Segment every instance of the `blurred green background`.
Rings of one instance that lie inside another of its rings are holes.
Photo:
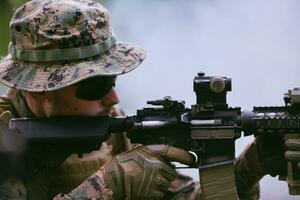
[[[6,55],[7,54],[7,50],[9,39],[9,22],[16,8],[17,8],[25,2],[27,1],[23,0],[1,0],[0,3],[1,12],[0,13],[0,56],[2,57]]]
[[[1,8],[0,17],[0,57],[7,55],[8,44],[10,39],[9,25],[10,20],[14,13],[16,9],[29,0],[0,0],[0,10]],[[100,2],[104,5],[106,5],[108,4],[108,0],[104,0],[102,1],[98,1]]]
[[[1,59],[7,55],[8,51],[8,46],[10,39],[10,33],[9,24],[10,20],[14,13],[17,8],[18,8],[26,2],[30,1],[28,0],[0,0],[0,57]],[[0,86],[0,95],[1,95],[6,92],[7,88],[5,86],[1,85]],[[102,3],[102,4],[107,6],[108,2],[108,0],[103,0],[98,2]]]

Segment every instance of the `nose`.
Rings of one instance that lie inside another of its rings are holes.
[[[118,104],[120,101],[119,97],[115,88],[113,87],[101,100],[101,104],[105,106],[112,106]]]

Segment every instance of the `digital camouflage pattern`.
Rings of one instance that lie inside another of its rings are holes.
[[[24,185],[22,181],[17,179],[10,179],[0,184],[0,199],[5,200],[26,200],[27,192]]]
[[[98,172],[94,174],[86,180],[80,185],[68,194],[60,194],[56,196],[53,200],[75,200],[83,199],[90,200],[88,199],[107,200],[112,200],[113,198],[113,193],[105,183],[103,180],[103,177],[99,177],[99,176],[103,176]]]
[[[113,36],[110,26],[109,19],[109,13],[104,7],[95,1],[87,0],[35,0],[27,3],[17,10],[10,23],[11,35],[11,48],[24,52],[29,51],[35,52],[62,49],[85,48],[95,44],[103,42]],[[145,59],[145,51],[135,45],[123,42],[116,42],[112,47],[102,54],[78,60],[64,60],[48,62],[30,62],[12,58],[11,53],[0,62],[0,82],[10,87],[22,90],[39,92],[59,89],[73,84],[84,79],[96,76],[108,76],[124,74],[136,68]]]
[[[14,200],[51,199],[56,195],[55,199],[94,199],[91,197],[97,197],[97,199],[110,199],[112,192],[103,181],[99,178],[99,174],[91,175],[94,173],[109,159],[113,157],[112,152],[115,145],[107,143],[103,143],[100,150],[85,154],[83,158],[79,158],[75,154],[68,157],[60,166],[52,168],[50,165],[44,166],[39,166],[42,168],[36,169],[38,168],[30,169],[36,172],[27,179],[10,179],[4,182],[0,182],[0,199]],[[10,89],[8,93],[8,98],[4,97],[0,97],[0,122],[2,122],[4,116],[2,112],[8,112],[15,113],[14,117],[21,117],[32,116],[31,112],[25,104],[19,103],[25,101],[22,95],[18,90]],[[51,159],[43,154],[45,158],[38,161],[48,160],[52,163],[57,161]],[[70,194],[66,195],[61,194],[57,195],[58,193],[63,192],[67,193],[72,191]],[[1,128],[7,127],[7,121],[6,124]],[[19,115],[16,113],[24,114],[26,115]]]
[[[195,181],[190,177],[182,175],[183,174],[178,174],[178,177],[173,181],[171,183],[170,187],[168,188],[168,192],[165,198],[165,199],[176,200],[200,200],[201,198],[201,192],[200,183]]]
[[[107,10],[98,3],[94,1],[84,0],[36,0],[27,3],[17,11],[11,22],[11,43],[12,47],[20,51],[26,50],[35,51],[84,47],[106,40],[113,35],[109,24],[109,18]],[[131,44],[122,42],[118,42],[103,54],[90,57],[78,60],[71,60],[52,62],[25,62],[21,60],[14,59],[9,55],[0,62],[0,82],[10,87],[22,90],[33,91],[46,91],[58,89],[72,84],[84,79],[95,76],[106,76],[124,74],[134,69],[145,59],[145,51]],[[94,194],[99,199],[110,199],[112,195],[111,190],[103,183],[102,179],[99,175],[94,174],[69,194],[65,195],[58,195],[56,199],[92,199]],[[43,199],[43,194],[37,198],[31,198],[32,191],[20,180],[12,180],[0,184],[0,199]],[[174,181],[169,189],[171,195],[170,199],[198,199],[200,190],[199,183],[193,183],[190,179],[182,178],[184,179]],[[237,188],[249,192],[248,188],[252,188],[251,184],[242,184],[249,179],[248,166],[249,162],[243,162],[244,157],[241,157],[236,167],[237,184],[242,186]],[[9,94],[15,97],[10,99],[15,107],[20,107],[25,108],[17,111],[20,116],[29,115],[26,110],[27,109],[23,101],[16,101],[12,100],[23,96],[18,90],[14,90],[18,92]],[[9,110],[10,106],[3,101],[0,106]],[[246,197],[252,196],[255,200],[258,195],[246,193]],[[62,183],[62,181],[57,181],[57,183]]]
[[[54,198],[54,200],[94,199],[112,199],[113,192],[103,180],[102,170],[98,170],[105,161],[101,164],[97,161],[90,162],[91,156],[95,159],[95,155],[90,155],[84,154],[83,158],[80,159],[80,163],[75,160],[79,158],[74,154],[67,159],[57,170],[50,168],[45,168],[40,169],[41,172],[24,181],[11,179],[4,183],[0,183],[0,199],[16,199],[20,200],[41,199],[48,199],[57,194]],[[198,182],[194,182],[191,178],[182,175],[178,175],[166,192],[165,199],[179,200],[184,199],[194,200],[199,198],[200,190],[200,186]],[[12,110],[12,106],[19,111],[14,113],[30,113],[22,103],[23,96],[17,90],[11,89],[8,94],[9,99],[3,98],[3,103],[0,104],[0,110]],[[106,157],[108,159],[113,157],[108,153],[113,150],[111,148],[107,148],[102,145],[100,151],[97,151],[97,155],[101,154],[102,158]],[[83,173],[88,174],[93,174],[89,178],[83,176]],[[48,161],[49,157],[45,156],[45,157]],[[115,115],[119,115],[117,111]],[[162,156],[166,156],[164,152]],[[105,154],[109,154],[106,156],[102,156]],[[62,192],[61,195],[57,193]],[[21,112],[18,110],[24,110]],[[0,121],[2,115],[0,115]],[[98,171],[94,173],[97,169]]]

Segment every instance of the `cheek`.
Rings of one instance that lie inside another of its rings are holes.
[[[102,111],[101,105],[97,102],[93,101],[87,102],[89,101],[72,101],[74,102],[69,102],[69,105],[66,105],[64,110],[69,114],[74,115],[88,115],[93,116]]]
[[[86,115],[91,116],[95,115],[100,112],[102,111],[101,104],[100,105],[98,101],[84,101],[79,99],[75,97],[74,92],[70,89],[68,90],[64,89],[66,90],[62,92],[57,95],[54,102],[53,102],[52,106],[54,113],[54,115]]]
[[[60,93],[56,93],[56,95],[52,104],[52,107],[54,111],[53,115],[78,115],[95,116],[101,114],[101,115],[105,115],[109,114],[111,110],[113,105],[117,103],[118,98],[113,98],[115,92],[112,92],[103,99],[95,101],[89,101],[80,99],[76,97],[75,92],[75,88],[71,87],[58,91]],[[115,101],[112,99],[116,99]]]

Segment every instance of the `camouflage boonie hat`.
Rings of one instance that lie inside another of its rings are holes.
[[[113,76],[126,73],[136,68],[145,59],[145,51],[142,49],[132,44],[117,41],[111,30],[109,20],[109,13],[102,5],[94,1],[88,0],[35,0],[27,3],[17,10],[10,23],[11,33],[11,42],[9,46],[9,55],[0,61],[0,82],[10,87],[22,90],[37,92],[54,90],[68,86],[85,79],[96,76]]]

